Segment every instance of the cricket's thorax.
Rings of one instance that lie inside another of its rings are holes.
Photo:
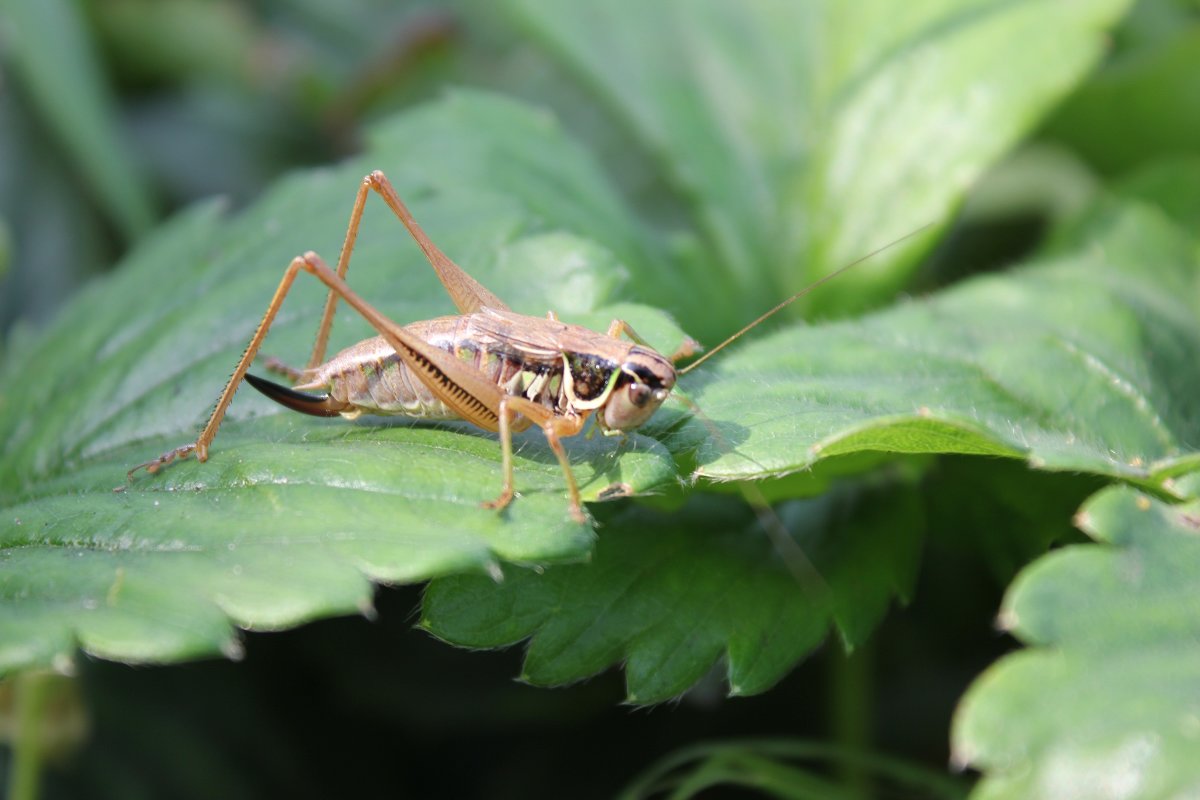
[[[612,386],[628,344],[580,327],[551,320],[527,317],[508,312],[485,309],[478,313],[440,318],[409,324],[404,329],[439,349],[450,352],[511,395],[520,395],[560,414],[601,403]],[[327,392],[332,400],[348,405],[342,415],[351,419],[363,414],[398,415],[427,419],[454,419],[458,417],[404,363],[382,336],[359,342],[311,371],[297,390]],[[565,350],[562,343],[573,338],[587,337],[582,350]]]

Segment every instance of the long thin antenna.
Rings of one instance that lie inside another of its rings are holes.
[[[690,364],[678,371],[680,375],[685,374],[695,368],[752,329],[784,308],[817,288],[839,276],[861,263],[933,226],[932,221],[888,243],[821,278],[767,311]]]

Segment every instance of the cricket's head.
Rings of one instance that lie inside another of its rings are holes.
[[[667,358],[648,348],[633,346],[620,367],[616,383],[602,411],[602,426],[607,430],[624,432],[634,430],[646,422],[669,395],[676,382],[676,373],[673,363]]]

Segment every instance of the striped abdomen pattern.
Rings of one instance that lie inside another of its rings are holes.
[[[351,417],[361,414],[399,415],[428,419],[454,419],[458,417],[406,366],[383,337],[374,337],[348,348],[314,371],[301,389],[325,389],[334,400],[348,403],[353,409],[342,414]],[[438,348],[451,352],[510,394],[519,394],[553,409],[562,410],[567,403],[562,388],[563,359],[536,359],[490,337],[477,336],[471,325],[471,315],[423,321],[406,326],[406,330]]]

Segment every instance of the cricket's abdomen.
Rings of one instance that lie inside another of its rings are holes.
[[[340,414],[349,419],[363,414],[394,415],[433,420],[458,419],[458,415],[435,396],[426,384],[406,366],[382,336],[365,340],[342,351],[326,363],[315,368],[297,390],[324,390],[332,401],[347,406]],[[485,336],[480,336],[471,324],[472,315],[439,318],[406,325],[405,330],[438,348],[452,353],[510,394],[521,394],[553,408],[560,403],[562,361],[535,362]]]

